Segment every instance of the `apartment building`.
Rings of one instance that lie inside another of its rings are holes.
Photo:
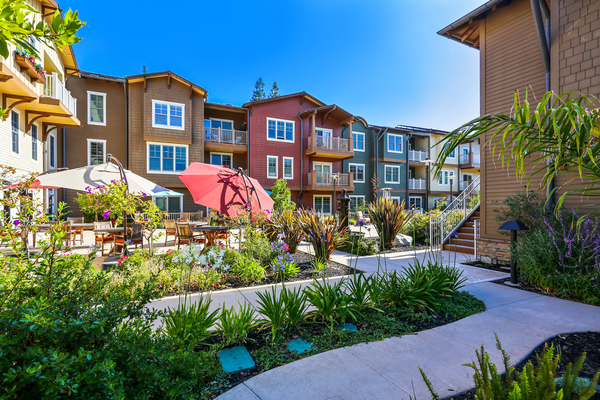
[[[551,90],[557,93],[577,91],[583,94],[600,96],[600,2],[585,0],[556,0],[532,2],[528,0],[491,0],[442,29],[438,34],[480,51],[480,109],[482,115],[499,112],[508,114],[512,108],[515,89],[524,95],[525,88],[529,86],[531,108],[535,107],[543,92]],[[481,150],[481,237],[478,243],[478,253],[495,259],[499,249],[506,253],[505,247],[492,211],[494,201],[500,200],[525,189],[523,180],[517,180],[512,169],[503,168],[501,162],[491,156],[491,147]],[[584,204],[584,198],[568,196],[563,205],[568,208],[578,207]],[[547,195],[539,188],[539,180],[533,179],[529,189],[539,191],[541,199]],[[566,182],[560,176],[555,183],[557,187]],[[490,133],[480,139],[483,144],[490,138]]]
[[[236,170],[241,168],[247,171],[248,167],[248,116],[249,110],[245,108],[236,106],[205,102],[204,105],[205,110],[204,129],[205,133],[204,152],[204,157],[205,163],[216,165],[223,165]]]
[[[32,37],[29,42],[38,50],[39,56],[37,59],[9,44],[10,55],[6,58],[0,57],[0,92],[2,99],[1,109],[9,110],[4,119],[0,121],[0,163],[16,168],[18,176],[57,168],[57,138],[63,128],[69,126],[76,127],[82,125],[78,118],[77,101],[65,87],[65,83],[69,77],[78,73],[78,67],[72,47],[59,48],[45,44]],[[36,23],[41,22],[41,18],[47,19],[50,23],[58,6],[54,1],[43,0],[31,2],[31,6],[42,13],[34,16]],[[55,190],[40,190],[35,193],[52,210],[57,202]]]

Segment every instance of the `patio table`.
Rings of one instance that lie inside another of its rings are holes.
[[[113,227],[109,228],[103,228],[93,229],[94,234],[95,233],[112,234],[116,234],[120,233],[123,234],[124,230],[123,227]],[[114,240],[113,240],[111,250],[110,248],[109,255],[117,253],[116,252],[116,244]]]
[[[37,232],[40,232],[50,230],[51,226],[50,224],[36,224],[32,225],[37,229],[32,232],[33,238],[33,247],[35,247],[36,243],[37,236]],[[71,228],[73,229],[77,228],[85,230],[89,230],[94,228],[94,224],[92,223],[71,223]]]
[[[221,233],[225,233],[234,228],[227,226],[197,226],[190,229],[199,232],[204,232],[207,240],[206,243],[205,248],[211,247],[215,245],[215,239],[217,234]]]

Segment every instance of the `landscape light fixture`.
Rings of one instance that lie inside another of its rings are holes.
[[[512,250],[517,241],[517,232],[522,231],[529,230],[524,224],[517,220],[512,220],[504,223],[499,229],[502,230],[509,230],[511,233],[511,255],[510,259],[511,271],[511,278],[510,285],[518,285],[516,266],[516,262],[512,255]]]

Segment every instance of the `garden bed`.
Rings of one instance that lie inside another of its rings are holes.
[[[530,355],[514,367],[518,371],[522,371],[523,367],[530,361],[536,366],[536,356],[543,352],[545,344],[553,345],[555,350],[561,354],[560,361],[557,368],[557,377],[560,377],[565,371],[566,366],[570,363],[575,364],[583,352],[586,352],[586,358],[579,375],[581,377],[591,379],[596,372],[600,371],[600,333],[596,332],[582,332],[580,333],[562,334],[558,335],[535,348]],[[445,399],[464,400],[475,400],[475,390],[474,389],[457,396],[450,396]],[[590,399],[595,400],[600,400],[600,394],[597,393]]]

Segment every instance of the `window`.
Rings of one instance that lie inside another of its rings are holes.
[[[451,153],[448,156],[448,158],[456,158],[456,149],[453,149]]]
[[[56,136],[54,133],[50,133],[48,137],[47,145],[48,147],[48,168],[51,169],[55,169],[56,167]]]
[[[324,214],[330,214],[331,212],[331,196],[314,196],[313,199],[313,203],[314,201],[313,207],[317,212],[321,212]]]
[[[291,157],[283,157],[283,178],[288,179],[293,179],[293,158]]]
[[[233,128],[234,124],[232,120],[213,119],[212,118],[208,119],[205,119],[204,123],[206,136],[206,140],[210,142],[219,142],[230,143],[237,144],[233,142]]]
[[[388,150],[389,152],[398,153],[402,153],[403,151],[403,136],[401,135],[392,134],[388,134]]]
[[[351,164],[353,163],[349,164],[349,172],[353,173],[353,180],[354,182],[363,183],[365,182],[365,165],[363,164]]]
[[[267,156],[267,178],[276,179],[277,179],[278,175],[278,157],[276,156]]]
[[[453,179],[453,171],[443,170],[442,171],[440,174],[439,181],[437,182],[441,185],[448,186],[450,185],[450,179]]]
[[[210,163],[213,165],[217,165],[226,166],[230,168],[233,168],[232,163],[232,154],[222,153],[210,153]]]
[[[360,132],[353,132],[353,149],[356,151],[365,151],[365,145],[364,140],[365,134]]]
[[[164,101],[152,100],[152,104],[153,122],[152,126],[155,127],[180,130],[184,130],[184,112],[185,104],[173,103]]]
[[[11,133],[12,147],[12,153],[18,155],[19,153],[19,140],[20,122],[19,115],[16,111],[12,110],[11,113],[11,127],[12,135]]]
[[[93,125],[97,125],[106,126],[106,93],[102,93],[98,92],[88,91],[88,123]]]
[[[31,156],[33,161],[37,162],[38,160],[38,126],[34,124],[31,128],[32,151]]]
[[[106,162],[106,140],[87,139],[88,147],[88,165],[95,165],[102,164]]]
[[[402,203],[401,202],[401,198],[398,196],[390,196],[390,199],[394,202],[398,204]]]
[[[281,120],[272,118],[267,118],[267,140],[294,142],[294,121]]]
[[[356,211],[358,206],[359,207],[364,207],[365,205],[365,196],[350,195],[349,198],[350,198],[350,202],[349,206],[351,211]]]
[[[420,197],[416,197],[410,196],[409,199],[409,207],[415,206],[412,208],[414,209],[421,209],[422,207],[422,198]]]
[[[187,146],[179,146],[167,144],[149,143],[147,144],[148,153],[147,172],[156,173],[168,173],[172,174],[184,171],[188,165],[187,152]]]
[[[386,165],[385,168],[385,183],[400,183],[400,167],[398,166],[392,166]]]

